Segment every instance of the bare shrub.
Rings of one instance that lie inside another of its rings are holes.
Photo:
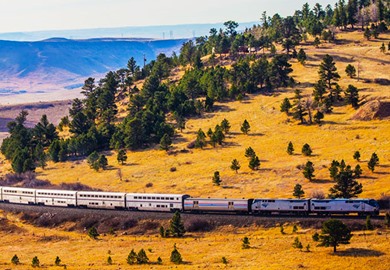
[[[78,182],[76,183],[61,183],[59,186],[60,189],[66,190],[83,191],[101,191],[100,189],[96,189],[80,183]]]
[[[313,192],[312,190],[310,197],[311,195],[311,198],[321,199],[325,199],[325,195],[323,191],[319,190],[314,190]]]
[[[137,226],[138,222],[139,221],[129,218],[126,219],[122,221],[120,227],[121,225],[120,229],[125,230],[132,228],[136,226]]]
[[[390,195],[383,193],[382,192],[381,196],[378,201],[379,205],[381,209],[390,209]]]
[[[154,184],[150,182],[146,184],[145,187],[148,188],[152,187],[153,185]]]
[[[171,167],[170,170],[170,172],[174,172],[178,169],[175,167]]]
[[[143,222],[139,224],[139,228],[143,231],[148,231],[152,230],[154,231],[158,228],[160,227],[160,223],[153,221],[147,221]]]
[[[191,141],[191,142],[187,144],[187,148],[190,149],[191,149],[195,148],[196,141]]]
[[[215,228],[214,224],[213,224],[206,220],[200,219],[193,219],[195,220],[190,220],[186,225],[186,230],[189,232],[207,232],[211,231]]]

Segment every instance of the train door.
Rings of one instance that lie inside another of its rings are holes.
[[[228,209],[230,210],[234,210],[234,202],[228,202]]]
[[[52,198],[52,203],[53,207],[55,204],[55,200],[56,199]]]
[[[195,209],[199,209],[199,201],[193,201],[193,208]]]

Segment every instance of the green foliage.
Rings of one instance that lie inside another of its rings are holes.
[[[294,240],[294,241],[292,245],[294,248],[302,250],[303,246],[298,237],[297,236]]]
[[[108,165],[108,161],[105,155],[99,155],[99,157],[97,161],[98,167],[98,169],[101,168],[104,170],[106,169]]]
[[[345,70],[346,74],[351,78],[355,77],[356,75],[356,69],[353,65],[349,64],[348,64]]]
[[[93,239],[97,239],[100,234],[98,232],[96,228],[97,227],[92,226],[94,227],[91,227],[88,231],[88,236]]]
[[[287,152],[289,155],[293,155],[294,151],[293,143],[290,141],[287,148]]]
[[[305,156],[311,156],[312,152],[312,150],[309,144],[308,145],[307,143],[303,145],[302,150],[302,154]]]
[[[366,229],[369,230],[373,230],[374,228],[371,222],[371,218],[369,214],[366,218],[366,222],[365,226],[366,224]]]
[[[295,197],[299,199],[303,197],[305,193],[300,184],[296,184],[294,188],[293,195]]]
[[[160,236],[163,238],[167,237],[166,236],[166,231],[164,227],[162,226],[160,226],[159,231]]]
[[[40,262],[37,256],[36,256],[34,257],[33,257],[31,266],[35,268],[35,267],[39,267],[40,266]]]
[[[124,162],[128,161],[127,160],[127,156],[126,151],[125,149],[121,149],[118,151],[117,158],[118,163],[121,163],[123,166]]]
[[[242,249],[249,249],[250,247],[250,242],[248,237],[244,237],[242,240]]]
[[[132,265],[136,263],[137,261],[137,255],[134,250],[135,249],[132,249],[127,258],[127,263],[130,265]]]
[[[359,91],[356,87],[352,85],[348,85],[347,89],[345,91],[345,96],[347,103],[352,105],[353,108],[357,109],[359,106]]]
[[[237,159],[233,159],[231,164],[230,168],[236,172],[237,174],[238,172],[238,171],[241,167],[238,160]]]
[[[111,256],[108,256],[107,260],[107,264],[110,265],[112,265],[113,262]]]
[[[249,168],[252,170],[258,170],[260,166],[260,161],[258,157],[257,156],[256,154],[254,157],[253,155],[250,159],[249,164]]]
[[[319,125],[321,124],[321,120],[324,118],[324,114],[320,111],[317,111],[315,115],[314,116],[315,123],[319,124]]]
[[[300,63],[303,65],[304,65],[307,59],[307,56],[304,50],[301,48],[298,53],[297,55],[297,59],[299,62]]]
[[[220,175],[219,171],[215,171],[213,176],[212,181],[215,185],[219,186],[221,182]]]
[[[323,225],[321,233],[319,236],[320,243],[319,246],[323,246],[327,247],[331,246],[333,247],[333,251],[336,252],[337,251],[337,247],[341,244],[349,244],[349,240],[350,240],[352,236],[351,231],[342,221],[335,219],[331,219],[323,223]]]
[[[177,251],[176,244],[174,244],[174,248],[172,252],[171,251],[170,261],[174,263],[175,264],[181,264],[183,261],[182,257],[179,251],[178,250]]]
[[[204,132],[203,133],[202,129],[199,129],[197,133],[197,137],[195,143],[195,147],[197,148],[201,148],[202,150],[205,145],[206,147],[206,136]]]
[[[368,167],[373,173],[375,169],[375,168],[379,163],[379,159],[376,153],[373,153],[371,156],[371,157],[368,163]]]
[[[334,178],[336,183],[331,189],[330,187],[330,192],[329,197],[334,198],[352,198],[363,192],[362,184],[358,183],[354,178],[354,172],[352,171],[350,165],[346,166],[343,160],[338,166],[337,171],[335,170],[334,174]],[[335,162],[335,167],[337,166]]]
[[[12,257],[11,262],[12,264],[17,265],[21,262],[20,261],[17,255],[16,254]]]
[[[55,260],[55,265],[58,266],[61,264],[61,260],[58,255]]]
[[[312,237],[313,241],[318,242],[320,239],[318,232],[315,232]]]
[[[172,218],[170,222],[169,230],[170,234],[174,237],[180,237],[184,236],[185,232],[186,232],[184,226],[183,222],[182,222],[180,213],[177,211],[176,211]]]
[[[298,230],[298,228],[296,224],[294,224],[293,228],[292,233],[296,233]]]
[[[228,262],[227,258],[223,256],[221,260],[223,264],[227,265],[228,263]]]
[[[95,151],[93,152],[89,155],[87,159],[87,163],[89,164],[90,168],[92,168],[96,170],[96,172],[99,168],[99,165],[97,161],[99,160],[99,156],[97,152]]]
[[[157,260],[157,264],[160,265],[162,264],[162,260],[161,257],[158,257]]]
[[[280,230],[281,234],[285,234],[283,224],[280,225]]]
[[[292,106],[288,98],[286,97],[283,101],[280,107],[280,111],[283,112],[284,112],[288,115],[289,114],[289,110],[293,107]]]
[[[368,40],[370,40],[372,34],[369,28],[367,26],[364,31],[364,37]]]
[[[252,147],[249,147],[245,149],[245,157],[247,157],[249,159],[255,156],[256,156],[256,154]]]
[[[220,126],[221,126],[222,131],[226,134],[228,134],[231,126],[230,125],[229,121],[227,119],[223,119]]]
[[[360,158],[361,156],[359,151],[356,151],[353,156],[353,157],[356,161],[360,161]]]
[[[171,145],[172,145],[172,141],[169,135],[168,134],[164,134],[160,141],[160,148],[163,150],[168,151]]]
[[[246,136],[250,130],[250,126],[249,122],[245,119],[242,125],[241,126],[241,130]]]
[[[149,258],[148,258],[144,249],[142,249],[138,252],[137,257],[137,264],[147,264],[149,262]]]
[[[360,165],[358,163],[355,167],[354,172],[353,170],[354,176],[354,178],[360,178],[363,172]]]
[[[322,61],[319,68],[319,73],[320,79],[326,82],[328,90],[329,88],[330,90],[334,84],[335,86],[335,82],[339,80],[340,79],[340,75],[338,74],[337,69],[333,60],[333,57],[328,54],[326,54],[322,60]]]
[[[315,177],[314,173],[315,169],[314,170],[314,165],[311,161],[307,161],[307,163],[306,163],[304,168],[303,169],[303,173],[304,177],[310,181]]]

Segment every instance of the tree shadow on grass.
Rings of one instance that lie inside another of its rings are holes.
[[[334,254],[335,256],[346,257],[379,257],[385,255],[386,253],[379,251],[370,249],[360,248],[349,248],[349,249],[341,251],[339,251]]]
[[[320,184],[331,183],[335,183],[335,181],[328,179],[313,179],[309,182],[314,183]]]

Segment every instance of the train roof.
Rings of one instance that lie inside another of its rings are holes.
[[[187,199],[194,200],[211,200],[228,201],[247,201],[250,199],[240,198],[195,198],[191,197]]]
[[[159,193],[126,193],[126,195],[135,196],[145,196],[154,197],[159,196],[168,197],[170,196],[177,197],[190,196],[187,194],[175,194]]]

